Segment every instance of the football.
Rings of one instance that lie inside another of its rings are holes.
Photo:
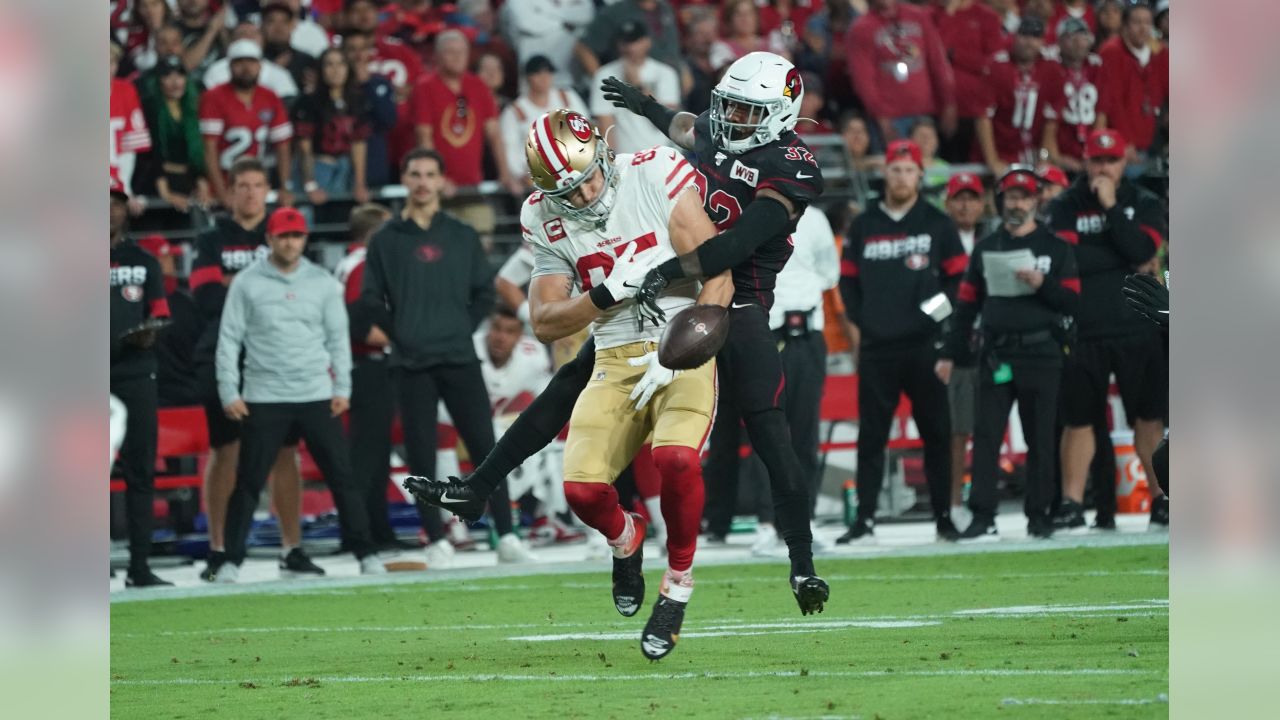
[[[676,370],[694,369],[701,366],[716,355],[727,337],[729,322],[727,308],[717,305],[702,304],[688,307],[681,311],[668,323],[659,345],[659,361],[665,367]]]

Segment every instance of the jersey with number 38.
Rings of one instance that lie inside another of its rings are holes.
[[[522,234],[534,251],[535,264],[532,275],[571,275],[577,291],[585,293],[606,279],[630,244],[636,243],[632,261],[649,260],[655,252],[663,260],[676,255],[669,238],[669,217],[682,192],[696,191],[695,170],[676,150],[663,147],[632,154],[619,154],[614,161],[617,189],[610,214],[603,228],[562,216],[554,205],[539,192],[533,193],[522,206],[521,217]],[[625,302],[607,311],[592,324],[597,348],[604,349],[646,340],[658,341],[664,328],[647,327],[640,331],[632,302]],[[681,309],[695,302],[699,287],[697,280],[682,280],[670,284],[657,301],[669,319]]]

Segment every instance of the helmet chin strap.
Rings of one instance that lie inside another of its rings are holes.
[[[809,122],[815,125],[820,125],[819,121],[811,118],[803,117],[798,117],[797,120],[797,124],[800,122]]]
[[[612,130],[616,128],[616,123],[607,128],[603,136],[603,140],[606,145],[611,148],[608,143],[608,139],[610,134]]]

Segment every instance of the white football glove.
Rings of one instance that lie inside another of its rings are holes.
[[[628,360],[629,365],[636,367],[647,365],[647,369],[630,394],[629,399],[635,402],[635,411],[641,410],[657,391],[670,384],[680,372],[663,367],[658,360],[658,355],[656,351],[652,351],[642,356]]]
[[[657,264],[660,253],[656,251],[647,252],[639,259],[632,260],[637,250],[638,243],[633,242],[628,244],[622,255],[617,258],[612,269],[603,283],[615,300],[621,302],[634,298],[643,279],[651,267]]]

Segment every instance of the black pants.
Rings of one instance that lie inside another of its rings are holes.
[[[390,472],[391,434],[395,408],[395,397],[389,369],[385,358],[356,357],[352,372],[352,390],[348,429],[353,477],[353,490],[363,496],[371,537],[375,543],[386,544],[396,539],[389,521],[386,494]]]
[[[452,418],[456,429],[470,456],[477,462],[489,454],[495,445],[490,402],[479,362],[458,365],[442,365],[419,370],[399,369],[395,371],[408,461],[411,474],[433,478],[436,474],[438,405],[442,399]],[[489,507],[496,532],[501,536],[510,533],[513,527],[508,489],[505,479],[498,483],[489,499]],[[439,510],[419,502],[418,507],[424,528],[433,541],[444,537]]]
[[[358,558],[373,553],[363,499],[353,486],[348,448],[340,419],[331,415],[328,400],[310,402],[290,403],[247,403],[249,414],[243,421],[236,485],[228,504],[225,533],[228,560],[236,564],[242,563],[246,554],[246,542],[258,500],[279,451],[292,430],[299,431],[323,475],[332,495],[339,517],[343,542]]]
[[[859,518],[874,520],[884,476],[885,453],[895,412],[903,392],[911,400],[913,417],[924,445],[924,467],[934,518],[948,517],[950,504],[950,418],[945,387],[933,372],[938,355],[931,339],[917,344],[890,351],[862,352],[858,361],[859,425],[857,460],[857,493]]]
[[[153,517],[154,479],[158,428],[157,413],[158,403],[156,382],[154,374],[132,378],[110,380],[110,392],[118,398],[127,409],[126,432],[119,454],[119,464],[125,483],[125,504],[131,567],[140,568],[147,566],[151,545]]]
[[[985,361],[979,365],[979,396],[974,437],[972,482],[968,505],[977,520],[993,521],[997,510],[998,459],[1013,401],[1017,399],[1023,432],[1027,445],[1024,511],[1028,518],[1043,518],[1049,516],[1055,494],[1054,480],[1057,404],[1062,369],[1060,365],[1044,361],[1022,361],[1008,358],[1013,380],[999,384],[994,382],[992,366]]]

